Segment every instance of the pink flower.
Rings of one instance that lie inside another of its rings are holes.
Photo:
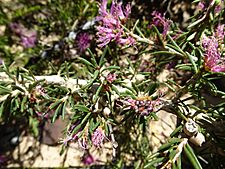
[[[216,6],[214,11],[216,12],[214,13],[219,13],[222,9],[221,5],[218,5]]]
[[[128,99],[127,102],[131,109],[135,110],[136,113],[138,113],[143,116],[148,116],[151,112],[156,111],[157,111],[157,105],[158,107],[161,103],[160,99],[152,101],[148,100],[140,100]]]
[[[89,153],[86,154],[85,153],[81,160],[84,165],[90,165],[94,163],[95,163],[96,159],[95,161],[94,157]]]
[[[36,45],[37,37],[37,32],[35,31],[29,31],[27,32],[23,32],[25,33],[21,34],[21,43],[23,47],[27,48],[31,48],[35,46]]]
[[[33,30],[29,30],[26,28],[21,24],[15,23],[11,23],[10,26],[11,30],[18,36],[20,37],[21,45],[25,48],[30,48],[35,46],[36,45],[37,37],[37,32]]]
[[[73,130],[77,127],[75,126],[79,125],[79,121],[71,125],[67,132],[66,138],[63,139],[62,142],[65,146],[66,145],[70,142],[78,142],[79,146],[83,149],[88,149],[88,140],[86,134],[87,134],[86,132],[82,133],[82,129],[80,129],[75,133],[73,133]]]
[[[167,34],[167,33],[169,30],[171,23],[171,21],[166,19],[165,16],[165,14],[163,15],[157,11],[153,11],[152,13],[153,19],[153,24],[158,27],[158,26],[162,26],[163,27],[163,31],[162,34],[164,38]]]
[[[203,0],[199,2],[197,6],[197,9],[202,10],[207,9],[208,5],[209,6],[211,7],[215,5],[214,12],[216,14],[217,14],[222,11],[222,4],[224,0],[218,1],[217,2],[212,0],[207,3],[207,1],[203,1]]]
[[[99,126],[94,132],[91,139],[92,140],[92,144],[97,147],[101,147],[103,143],[103,142],[106,137],[103,131]]]
[[[125,33],[122,25],[123,25],[128,18],[129,15],[131,11],[131,6],[128,4],[123,11],[122,6],[122,2],[118,3],[113,0],[111,5],[110,12],[107,11],[107,0],[102,0],[101,5],[100,3],[99,15],[96,20],[100,22],[100,26],[97,27],[97,34],[99,45],[97,46],[101,47],[105,46],[109,43],[113,41],[120,45],[133,45],[136,41],[126,33]]]
[[[202,10],[206,9],[205,8],[205,2],[200,1],[197,6],[197,9]]]
[[[81,33],[77,35],[76,40],[78,47],[80,52],[84,52],[86,49],[90,47],[90,41],[91,43],[90,35],[89,34],[85,32],[86,33]]]
[[[22,24],[14,23],[10,23],[9,28],[10,26],[11,31],[12,31],[16,34],[20,35],[25,28]]]
[[[116,80],[116,74],[109,73],[106,77],[106,80],[110,83],[111,83]]]
[[[225,26],[223,23],[222,25],[218,25],[216,29],[216,31],[214,35],[218,41],[223,41],[225,36],[224,26]]]
[[[205,69],[214,72],[224,72],[225,70],[225,65],[223,62],[222,64],[223,60],[221,57],[221,55],[218,50],[218,43],[217,39],[214,36],[208,37],[203,38],[202,43],[203,47],[205,50],[204,65]]]

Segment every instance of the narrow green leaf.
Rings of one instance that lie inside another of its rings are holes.
[[[164,44],[162,34],[160,33],[159,32],[156,26],[154,25],[152,25],[153,28],[156,33],[159,40],[159,41],[164,48]]]
[[[31,126],[31,129],[35,137],[37,137],[39,132],[38,128],[39,122],[39,121],[35,119],[30,116],[29,119],[29,126]]]
[[[126,88],[126,89],[128,89],[129,91],[126,91],[126,93],[128,94],[128,93],[131,94],[131,93],[133,94],[134,93],[134,94],[137,94],[137,92],[132,87],[127,86],[126,84],[121,84],[122,87]],[[131,91],[129,92],[129,91]],[[132,92],[130,93],[130,92]]]
[[[15,106],[15,98],[12,98],[11,100],[10,107],[10,111],[11,113],[14,112]]]
[[[158,86],[158,83],[153,82],[151,83],[150,83],[147,89],[148,94],[151,95],[155,92]]]
[[[28,111],[30,114],[30,116],[33,116],[34,114],[33,108],[30,107],[28,110]]]
[[[105,62],[105,57],[108,50],[108,46],[107,45],[104,49],[104,50],[99,62],[99,66],[102,67],[106,61]]]
[[[98,70],[97,69],[94,73],[93,78],[92,76],[92,80],[90,80],[90,82],[83,86],[82,89],[86,89],[90,87],[92,85],[99,75],[100,71]]]
[[[106,70],[114,70],[112,69],[120,70],[120,67],[118,66],[109,66],[105,68],[101,71],[104,72]]]
[[[198,160],[195,154],[189,144],[187,143],[184,147],[184,151],[190,161],[195,169],[202,169],[201,165]]]
[[[181,53],[181,52],[177,50],[177,48],[170,44],[166,44],[165,48],[169,50],[169,52],[174,53],[174,55],[177,55],[183,58],[185,58],[187,57],[182,54],[184,53]]]
[[[95,56],[90,49],[91,48],[87,48],[87,50],[91,56],[91,60],[92,60],[95,67],[98,67],[98,65],[96,61]]]
[[[176,91],[176,89],[166,82],[164,83],[162,84],[164,84],[171,90],[174,92]]]
[[[183,127],[182,125],[178,126],[170,135],[170,137],[172,137],[179,132],[180,132]]]
[[[62,118],[64,121],[65,117],[66,107],[67,106],[67,102],[66,100],[63,104],[62,109]]]
[[[136,85],[138,88],[143,85],[148,83],[152,81],[149,79],[148,80],[144,80],[144,81]]]
[[[194,38],[197,33],[198,32],[196,32],[192,33],[189,37],[188,35],[187,41],[191,41],[193,38],[194,40]]]
[[[66,147],[63,143],[60,151],[60,156],[65,152],[66,148],[64,147]]]
[[[77,133],[78,131],[85,122],[87,121],[91,114],[91,112],[90,112],[87,114],[86,115],[83,119],[80,124],[75,127],[72,133],[73,134]]]
[[[177,169],[176,163],[172,163],[172,169]]]
[[[132,84],[131,82],[132,87],[136,92],[137,93],[140,91],[136,84],[132,82]]]
[[[0,95],[10,94],[12,91],[10,88],[4,86],[0,86]]]
[[[62,109],[63,104],[61,103],[57,108],[54,113],[54,115],[52,119],[52,123],[54,123],[58,115],[59,113],[60,115],[60,112]]]
[[[50,105],[49,108],[51,111],[53,109],[63,101],[60,99]]]
[[[171,151],[170,149],[169,158],[171,161],[175,156],[177,153],[177,151],[172,149]]]
[[[176,69],[185,70],[189,71],[193,69],[192,68],[191,65],[193,64],[178,64],[180,65],[176,65],[175,69],[176,67]]]
[[[112,90],[116,92],[116,94],[120,96],[120,93],[116,86],[113,84],[112,85]]]
[[[163,151],[170,147],[174,144],[181,142],[181,139],[177,138],[172,138],[167,142],[169,143],[166,143],[161,146],[160,146],[158,150],[161,151]]]
[[[80,61],[88,66],[90,66],[94,68],[94,65],[85,59],[83,58],[79,58]]]
[[[98,88],[95,95],[93,96],[93,100],[92,100],[94,104],[95,104],[97,100],[99,97],[99,95],[102,89],[103,85],[101,84]]]
[[[183,56],[186,56],[186,54],[179,46],[171,37],[169,34],[167,35],[170,40],[174,46],[171,45],[172,48],[173,46],[175,50],[176,49],[179,53],[183,54]]]
[[[20,107],[19,102],[18,98],[19,99],[18,97],[15,97],[15,110],[16,110]]]
[[[144,169],[146,169],[154,165],[155,164],[160,163],[166,158],[164,157],[160,157],[154,160],[151,160],[148,164],[144,166]]]
[[[176,55],[177,53],[169,51],[153,51],[155,52],[151,52],[148,54],[153,55]],[[181,55],[180,53],[179,55]]]
[[[155,112],[152,112],[151,115],[154,119],[156,121],[160,120],[159,119],[157,115],[156,116]]]
[[[199,72],[198,71],[197,66],[194,60],[195,60],[194,56],[190,55],[187,51],[186,53],[194,68],[195,73]]]
[[[74,108],[75,109],[80,110],[78,111],[89,113],[90,111],[90,109],[84,105],[78,104],[79,105],[75,105]]]
[[[28,15],[26,14],[30,13],[34,11],[36,11],[42,8],[40,7],[42,6],[36,5],[35,6],[27,7],[26,6],[22,8],[16,9],[16,11],[14,11],[14,16],[12,17],[17,18],[19,18],[17,17]]]
[[[203,17],[190,24],[187,28],[188,29],[189,29],[195,26],[196,25],[200,25],[201,22],[205,19],[206,15],[203,16]]]
[[[181,153],[177,160],[177,169],[182,169],[182,163],[181,158],[182,160],[182,155]]]
[[[12,85],[12,90],[18,90],[22,92],[25,92],[25,90],[19,86],[17,85]]]
[[[9,69],[5,64],[5,62],[2,62],[4,72],[10,77],[8,78],[12,78],[10,79],[14,80],[14,76],[10,73]]]
[[[1,118],[3,113],[4,107],[4,102],[2,102],[0,108],[0,118]]]
[[[140,27],[135,27],[135,28],[139,35],[141,35],[142,38],[145,38],[144,34],[143,34],[139,28]],[[139,21],[138,19],[137,21]]]
[[[104,126],[105,128],[105,135],[108,136],[110,131],[109,132],[109,127],[107,123],[106,122]]]

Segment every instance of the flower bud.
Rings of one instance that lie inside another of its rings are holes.
[[[191,119],[187,119],[189,120],[185,123],[184,128],[183,130],[185,131],[183,132],[189,136],[192,136],[196,134],[197,132],[198,134],[198,127],[196,123]]]
[[[192,136],[189,140],[194,144],[197,146],[201,146],[203,142],[204,144],[205,140],[205,137],[202,133],[198,132],[196,135]]]

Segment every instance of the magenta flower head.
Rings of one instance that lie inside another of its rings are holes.
[[[204,1],[200,1],[197,6],[197,9],[200,10],[204,10],[205,8],[205,2]]]
[[[214,72],[224,72],[225,70],[225,66],[221,57],[221,55],[218,50],[218,43],[217,39],[213,36],[209,37],[204,37],[202,41],[202,45],[205,50],[204,62],[204,66],[206,70]]]
[[[107,0],[102,0],[100,6],[99,11],[99,15],[97,18],[97,22],[98,20],[100,24],[97,28],[97,35],[98,39],[97,42],[99,43],[98,47],[103,47],[113,41],[120,45],[134,45],[135,41],[129,34],[124,31],[123,25],[128,18],[129,15],[131,11],[131,7],[129,3],[125,8],[124,10],[122,7],[122,3],[120,2],[116,2],[113,0],[111,6],[109,13],[107,10]]]
[[[110,73],[106,76],[106,80],[110,83],[111,83],[116,80],[116,74],[112,73]]]
[[[84,165],[90,165],[94,164],[96,160],[95,160],[93,156],[88,152],[86,155],[85,153],[81,160]]]
[[[163,31],[162,34],[164,38],[167,34],[169,30],[171,23],[171,21],[165,18],[165,14],[163,15],[157,11],[153,11],[152,14],[153,18],[152,20],[153,24],[157,27],[163,27]]]
[[[23,32],[25,28],[22,24],[16,23],[10,23],[9,28],[10,26],[11,31],[18,35],[19,35]]]
[[[24,48],[31,48],[35,46],[36,45],[37,37],[37,32],[35,31],[27,31],[29,32],[24,32],[21,36],[21,43]]]
[[[84,52],[86,49],[90,47],[91,39],[89,34],[85,32],[83,33],[79,33],[76,38],[76,42],[78,46],[80,52]]]
[[[92,144],[96,147],[101,147],[103,143],[103,142],[106,137],[103,130],[101,129],[103,128],[98,127],[94,132],[91,138]]]
[[[161,104],[161,101],[159,99],[157,100],[152,101],[147,99],[136,100],[132,99],[128,99],[127,102],[127,103],[131,109],[135,110],[134,111],[142,116],[147,116],[151,113],[155,111],[157,111],[157,107]]]

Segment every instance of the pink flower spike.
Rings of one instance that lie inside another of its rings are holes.
[[[222,60],[221,55],[218,50],[218,43],[217,39],[213,36],[209,37],[204,37],[202,41],[202,45],[205,50],[204,63],[204,65],[205,69],[214,72],[224,72],[225,70],[225,65],[223,63],[223,58]]]
[[[218,40],[219,41],[223,41],[225,36],[224,26],[225,26],[223,23],[222,25],[218,25],[216,29],[215,35],[214,35]]]
[[[98,20],[100,24],[101,25],[97,27],[97,34],[98,40],[96,41],[100,44],[98,44],[99,47],[103,47],[110,43],[111,42],[115,42],[119,45],[124,45],[124,44],[129,46],[134,45],[134,39],[131,40],[131,37],[127,34],[126,34],[122,25],[123,25],[128,18],[129,13],[130,15],[131,10],[131,6],[128,4],[124,10],[123,10],[121,2],[118,2],[113,0],[111,6],[109,13],[107,10],[107,2],[106,0],[102,0],[99,11],[99,15],[97,18],[97,22]]]
[[[163,15],[157,11],[153,11],[152,13],[153,19],[152,18],[153,22],[153,23],[156,27],[161,26],[163,27],[163,31],[162,34],[164,38],[167,34],[169,30],[171,23],[171,21],[165,18],[165,14]]]
[[[129,14],[130,16],[131,10],[131,4],[129,2],[126,6],[126,8],[124,10],[125,17],[128,18]]]
[[[103,143],[103,142],[106,137],[103,131],[99,126],[94,132],[92,135],[91,141],[92,139],[92,144],[96,147],[101,147]]]
[[[90,47],[91,39],[90,40],[90,35],[87,33],[80,33],[79,35],[78,33],[76,40],[78,47],[78,48],[80,52],[84,52],[86,49]]]

